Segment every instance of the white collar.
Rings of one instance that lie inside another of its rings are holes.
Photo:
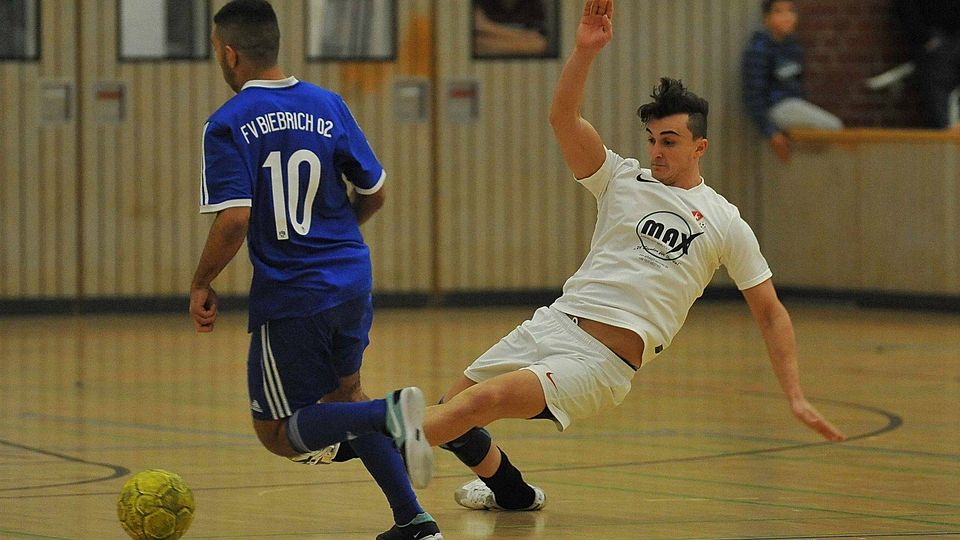
[[[291,87],[299,82],[295,77],[291,76],[284,79],[278,80],[250,80],[245,83],[241,89],[241,91],[251,87],[271,88],[271,89]]]

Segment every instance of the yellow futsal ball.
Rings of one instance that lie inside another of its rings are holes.
[[[118,517],[123,528],[132,539],[139,540],[172,540],[179,539],[189,527],[193,519],[195,508],[194,498],[190,489],[178,474],[159,469],[149,469],[136,474],[125,483],[120,493],[117,503]]]

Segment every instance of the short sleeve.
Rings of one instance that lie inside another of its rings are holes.
[[[348,180],[355,188],[358,193],[368,195],[378,191],[385,181],[386,174],[354,117],[344,102],[340,99],[342,136],[337,141],[336,157],[338,166]]]
[[[625,161],[623,158],[605,147],[606,155],[605,161],[597,171],[588,177],[576,180],[585,187],[599,200],[603,195],[619,164]]]
[[[202,156],[203,167],[201,176],[200,213],[214,213],[230,207],[252,206],[252,189],[251,180],[244,166],[244,162],[233,140],[229,126],[211,121],[204,126]]]
[[[767,262],[761,253],[758,240],[749,225],[737,213],[730,223],[725,240],[721,263],[726,267],[728,273],[740,291],[756,286],[773,276]]]

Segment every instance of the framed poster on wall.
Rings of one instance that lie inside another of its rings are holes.
[[[208,60],[210,56],[210,45],[211,9],[210,0],[118,0],[118,55],[121,62],[185,60]]]
[[[38,60],[40,56],[40,11],[39,0],[5,0],[0,2],[0,60]]]
[[[306,56],[308,60],[357,61],[390,61],[396,59],[397,11],[397,0],[306,0]]]
[[[517,58],[550,59],[559,57],[559,0],[471,0],[472,36],[472,58],[477,59],[506,59]]]

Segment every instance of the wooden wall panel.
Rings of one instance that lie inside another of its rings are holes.
[[[25,146],[30,144],[26,116],[29,109],[24,107],[24,96],[29,94],[25,87],[39,91],[38,69],[34,64],[2,63],[0,67],[0,123],[4,128],[0,142],[2,157],[0,161],[0,172],[4,181],[0,182],[0,224],[3,234],[3,244],[0,250],[0,294],[7,297],[17,297],[23,294],[23,269],[25,255],[24,234],[22,223],[21,192],[34,182],[28,180],[33,173],[28,173],[24,158]]]
[[[405,0],[399,2],[397,59],[385,62],[306,61],[304,1],[276,2],[282,33],[281,63],[288,73],[343,94],[388,172],[387,206],[362,228],[373,254],[376,291],[387,293],[415,293],[557,289],[578,266],[588,247],[596,213],[594,198],[569,178],[546,119],[555,82],[570,50],[582,0],[561,0],[561,57],[554,60],[472,60],[469,1]],[[73,2],[43,2],[42,59],[38,62],[0,63],[0,175],[0,224],[4,238],[0,259],[0,299],[152,297],[184,297],[212,217],[198,215],[201,130],[208,115],[232,96],[212,58],[198,61],[118,62],[116,47],[117,0],[81,0]],[[858,175],[864,162],[896,155],[909,162],[910,145],[861,150],[838,147],[801,152],[789,167],[778,165],[755,133],[740,103],[739,52],[759,19],[757,2],[750,0],[655,0],[618,3],[614,40],[594,66],[583,111],[611,149],[646,163],[646,138],[635,112],[661,76],[678,77],[711,102],[710,149],[702,165],[706,181],[738,206],[756,231],[780,282],[800,286],[923,292],[958,291],[958,154],[947,149],[919,167],[916,173],[938,179],[911,193],[906,201],[919,206],[942,203],[918,222],[929,243],[906,244],[908,232],[893,247],[880,215],[848,210],[859,199],[888,205],[897,194],[883,190],[866,194],[852,184],[836,186],[829,176],[811,177],[810,170],[828,165],[841,174]],[[79,115],[64,125],[39,126],[39,86],[44,79],[72,82]],[[394,85],[409,79],[430,83],[431,112],[423,122],[398,123],[394,106]],[[101,80],[126,84],[127,116],[121,124],[98,122],[95,88]],[[478,83],[480,115],[475,122],[459,123],[450,118],[449,84],[464,80]],[[216,282],[221,294],[246,294],[252,270],[244,250]],[[856,249],[832,236],[798,236],[797,208],[813,208],[824,234],[845,229],[859,244]],[[927,265],[919,271],[900,275],[883,266],[890,257],[905,253]],[[895,185],[896,172],[880,172],[884,186]],[[868,265],[859,261],[872,252],[887,254]],[[935,260],[933,244],[945,246]],[[212,1],[215,12],[226,0]]]
[[[451,52],[438,56],[441,89],[448,80],[475,79],[480,85],[480,118],[472,125],[449,125],[444,96],[440,103],[438,151],[440,196],[437,202],[442,222],[451,225],[440,228],[439,277],[442,290],[557,289],[578,266],[587,249],[596,214],[595,200],[572,181],[557,149],[547,119],[555,81],[570,50],[582,7],[580,0],[562,0],[561,58],[554,60],[471,60],[469,46],[469,10],[466,2],[452,4],[437,13],[438,49]],[[594,124],[610,149],[646,162],[646,138],[635,112],[662,75],[680,78],[712,103],[710,138],[712,147],[703,166],[707,182],[719,189],[733,192],[728,197],[743,208],[745,216],[755,216],[758,196],[752,192],[759,160],[742,160],[744,138],[753,143],[739,105],[739,51],[753,25],[758,13],[753,1],[717,2],[686,0],[618,4],[613,41],[595,63],[588,86],[583,115]]]
[[[886,143],[863,146],[861,161],[862,174],[855,180],[861,185],[862,240],[855,245],[861,247],[858,254],[863,263],[863,286],[869,290],[936,294],[960,292],[956,263],[958,250],[956,226],[957,184],[960,179],[960,141],[954,144],[904,143]]]
[[[787,166],[771,160],[766,163],[768,183],[764,185],[763,229],[770,240],[765,250],[779,285],[824,290],[943,295],[960,293],[959,246],[957,231],[958,185],[960,178],[960,138],[941,133],[918,131],[850,130],[837,133],[801,132],[794,158]]]
[[[76,177],[73,173],[76,153],[76,125],[77,87],[73,84],[76,68],[74,29],[76,24],[74,7],[70,3],[41,2],[41,57],[39,61],[0,61],[0,123],[4,127],[0,139],[0,171],[3,175],[0,213],[3,241],[0,258],[0,297],[18,299],[39,299],[77,295]],[[72,85],[69,105],[73,116],[65,122],[40,125],[42,83],[54,81]]]
[[[434,79],[432,2],[425,0],[399,2],[397,57],[394,63],[368,63],[340,65],[342,93],[350,104],[370,141],[388,172],[387,205],[362,229],[372,251],[375,289],[386,292],[425,293],[433,290],[434,230],[435,209],[433,168],[435,149],[432,139],[434,126],[432,109],[423,122],[397,123],[394,102],[394,90],[396,82],[409,80],[430,82]]]
[[[395,120],[394,91],[396,82],[408,80],[431,81],[433,65],[431,59],[433,52],[431,13],[432,5],[429,0],[408,0],[398,3],[397,34],[397,58],[393,61],[336,62],[305,59],[305,45],[309,22],[305,20],[301,1],[276,4],[281,24],[282,44],[281,62],[289,73],[299,78],[325,87],[343,96],[387,172],[385,206],[362,229],[366,241],[370,245],[374,271],[374,283],[377,291],[405,293],[427,293],[432,289],[433,229],[432,172],[433,148],[431,141],[432,124],[429,117],[417,123],[400,123]]]
[[[774,282],[778,285],[826,289],[861,288],[863,283],[861,255],[856,247],[863,243],[861,216],[861,186],[854,180],[858,175],[858,164],[861,158],[859,148],[804,144],[799,147],[789,165],[785,166],[770,155],[765,163],[768,172],[760,188],[762,195],[762,219],[757,225],[764,234],[763,251],[774,274]]]
[[[84,135],[96,152],[85,163],[85,176],[96,182],[95,188],[84,192],[84,279],[85,293],[87,297],[184,295],[213,217],[197,215],[202,126],[209,115],[233,94],[225,84],[213,59],[197,61],[118,62],[116,47],[116,1],[89,0],[84,14],[84,62],[92,67],[91,89],[100,80],[125,82],[128,102],[127,118],[121,125],[99,125],[91,109],[84,117]],[[277,3],[282,34],[281,63],[289,74],[328,87],[345,97],[388,170],[389,205],[363,228],[375,258],[375,280],[380,288],[392,291],[425,291],[430,288],[431,238],[430,123],[399,126],[393,121],[392,87],[396,76],[429,76],[421,57],[429,52],[417,32],[429,28],[426,1],[401,3],[399,60],[395,63],[355,63],[309,62],[304,61],[304,35],[306,29],[301,2]],[[249,286],[251,270],[245,248],[216,281],[220,293],[245,294]],[[214,12],[225,2],[215,1]]]
[[[572,241],[577,247],[584,247],[584,235],[576,228],[578,208],[591,201],[578,195],[576,186],[566,180],[559,153],[553,145],[547,118],[553,83],[559,73],[560,60],[472,60],[470,48],[470,10],[467,2],[457,3],[437,12],[438,49],[447,53],[438,55],[439,88],[437,157],[439,190],[437,204],[440,217],[438,265],[440,290],[512,290],[557,285],[576,268],[579,249],[569,249]],[[473,123],[455,123],[449,114],[448,89],[451,81],[476,81],[479,89],[479,118]]]
[[[198,215],[201,134],[206,117],[231,94],[213,59],[190,61],[119,61],[116,46],[117,2],[110,0],[85,0],[82,58],[90,76],[86,83],[90,95],[84,115],[83,132],[89,150],[83,161],[85,185],[83,204],[84,259],[82,263],[84,294],[89,298],[186,296],[195,263],[212,218]],[[103,123],[97,118],[94,91],[98,83],[118,81],[125,85],[126,116],[120,124]],[[218,280],[218,289],[225,293],[244,292],[248,286],[250,270],[246,257],[241,255]]]

